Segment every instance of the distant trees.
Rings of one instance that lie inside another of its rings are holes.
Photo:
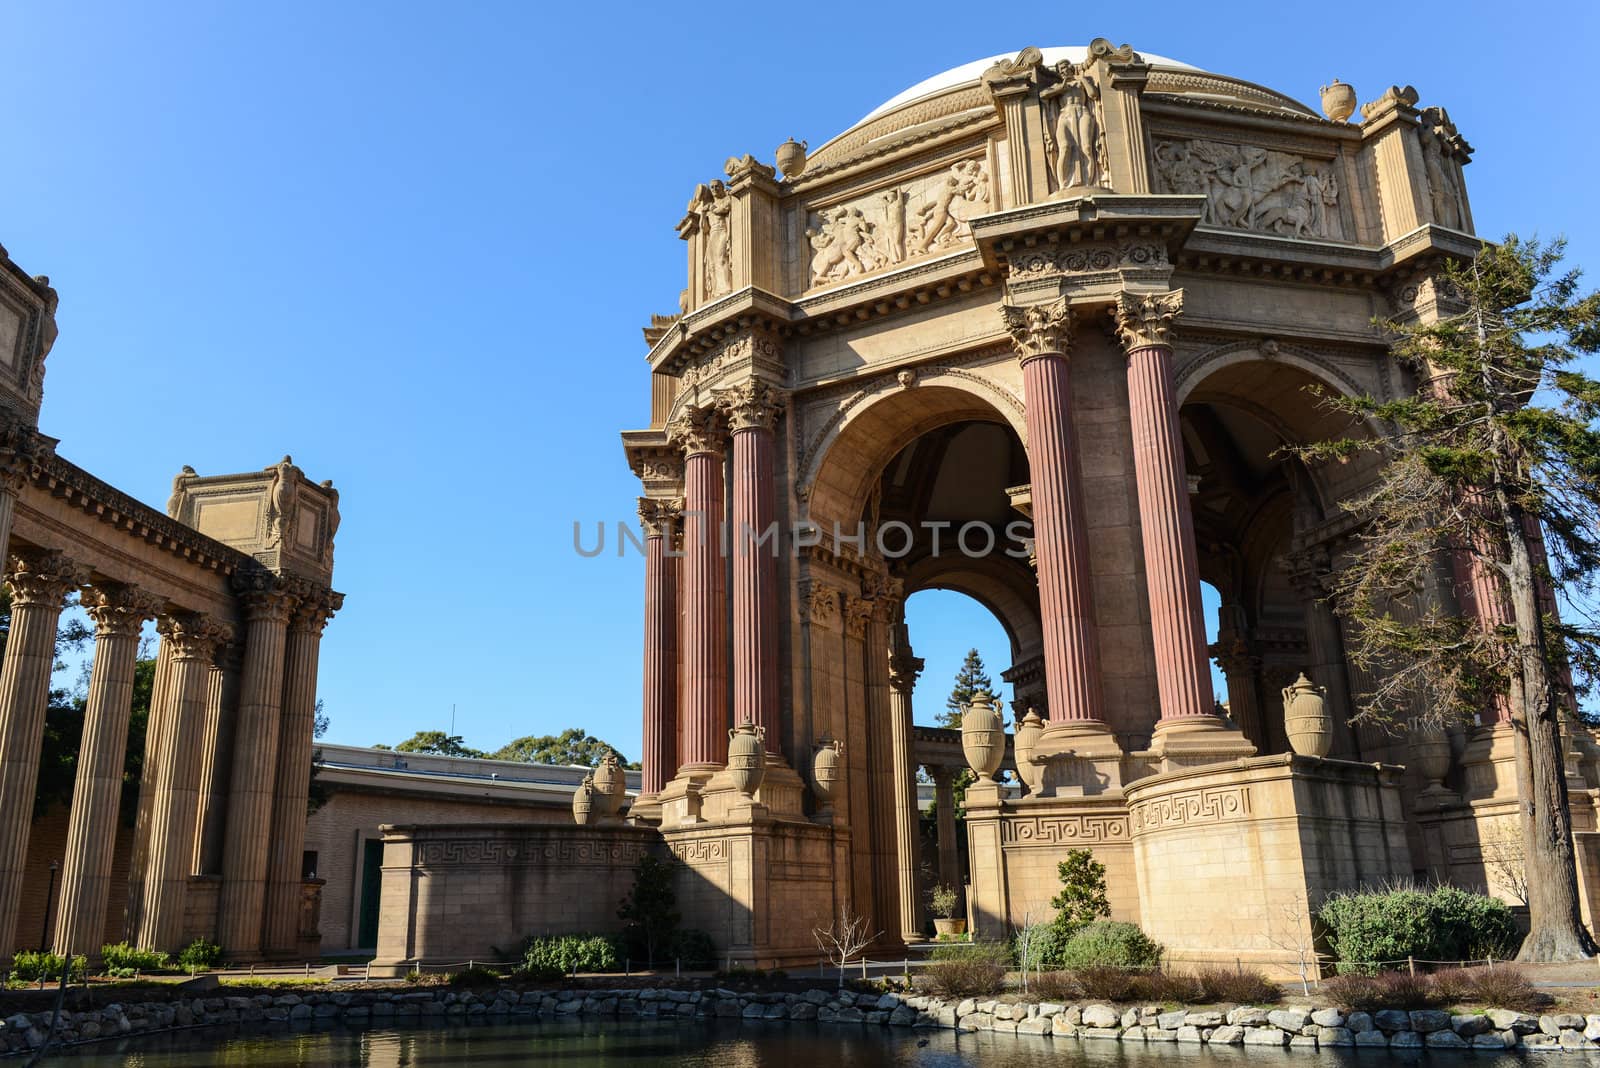
[[[431,754],[460,757],[485,757],[485,752],[465,745],[462,736],[450,735],[438,730],[417,731],[411,738],[401,742],[394,747],[395,751],[402,752]]]
[[[410,738],[393,747],[394,751],[451,756],[485,758],[530,763],[597,767],[607,752],[616,752],[625,767],[636,770],[640,768],[639,762],[628,762],[621,752],[607,742],[577,728],[571,728],[554,735],[530,735],[517,738],[492,752],[465,746],[463,737],[436,730],[418,731]],[[391,748],[384,744],[373,748]]]
[[[952,691],[947,699],[945,709],[941,717],[943,726],[960,728],[963,713],[978,692],[993,693],[993,684],[980,654],[976,647],[968,651],[954,681]]]

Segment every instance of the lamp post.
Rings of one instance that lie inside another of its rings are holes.
[[[60,869],[60,862],[52,859],[49,865],[49,880],[47,888],[47,897],[41,929],[41,936],[39,945],[41,953],[46,951],[49,944],[48,939],[49,927],[53,905],[54,892],[57,875]]]

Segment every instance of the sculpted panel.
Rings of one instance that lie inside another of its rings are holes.
[[[1250,812],[1249,790],[1246,786],[1205,788],[1155,799],[1134,806],[1131,814],[1141,830],[1153,830],[1172,825],[1188,825],[1221,822],[1247,817]]]
[[[1001,822],[1003,845],[1034,846],[1066,846],[1089,842],[1126,842],[1129,836],[1127,818],[1119,815],[1071,815],[1055,817],[1033,817],[1010,816]]]
[[[1343,240],[1344,234],[1338,211],[1338,182],[1330,164],[1255,146],[1204,140],[1157,140],[1154,147],[1156,192],[1205,196],[1204,223],[1286,236]]]
[[[990,179],[985,161],[964,159],[943,172],[922,177],[890,189],[873,192],[808,214],[806,234],[812,250],[809,286],[816,287],[841,282],[963,244],[970,234],[969,219],[990,210]]]

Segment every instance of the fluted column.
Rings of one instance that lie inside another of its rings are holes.
[[[18,421],[0,429],[0,560],[7,559],[16,502],[28,480],[29,472],[42,455],[50,451],[48,441],[31,428]]]
[[[695,409],[668,427],[669,437],[685,451],[685,491],[683,581],[683,748],[681,772],[712,773],[726,762],[728,710],[726,677],[724,570],[721,535],[724,505],[722,425],[714,408]]]
[[[677,557],[668,552],[683,505],[683,500],[640,497],[638,506],[645,544],[645,618],[643,684],[643,745],[641,791],[644,795],[656,795],[677,770],[678,698],[677,645],[678,616]]]
[[[961,899],[965,900],[964,881],[959,870],[959,856],[955,822],[953,785],[957,769],[947,766],[934,766],[929,769],[935,785],[936,842],[937,846],[939,877],[941,884],[951,887]]]
[[[242,646],[235,641],[219,646],[207,686],[205,729],[202,743],[201,810],[198,816],[194,870],[197,874],[220,875],[222,871],[224,839],[242,665]]]
[[[896,580],[869,578],[870,599],[863,600],[851,595],[846,598],[847,633],[860,633],[863,640],[868,818],[857,825],[857,833],[869,835],[872,866],[872,921],[882,943],[897,941],[903,926],[899,889],[899,860],[897,818],[898,801],[895,763],[893,701],[890,668],[892,624],[898,621],[898,597],[890,590],[901,586]]]
[[[1049,304],[1002,309],[1023,369],[1033,521],[1050,720],[1095,723],[1103,721],[1099,652],[1091,591],[1084,501],[1076,463],[1068,353],[1073,316],[1064,299]]]
[[[1199,583],[1197,555],[1186,477],[1170,342],[1171,321],[1182,311],[1183,290],[1157,294],[1119,294],[1116,311],[1117,328],[1127,352],[1127,382],[1143,551],[1161,714],[1158,726],[1182,719],[1215,718]]]
[[[1220,609],[1220,622],[1218,640],[1213,650],[1216,662],[1226,677],[1230,716],[1248,740],[1260,751],[1265,751],[1267,742],[1257,682],[1262,660],[1252,650],[1247,619],[1243,606],[1225,603]]]
[[[131,586],[104,584],[84,591],[81,602],[94,624],[95,644],[61,878],[58,910],[54,930],[54,949],[58,954],[84,953],[96,959],[103,941],[110,895],[112,862],[118,826],[137,653],[142,625],[160,609],[160,599]]]
[[[303,856],[314,734],[320,642],[326,623],[342,605],[343,595],[322,590],[301,600],[292,615],[286,641],[284,680],[268,860],[264,945],[267,955],[280,958],[294,956],[298,947],[299,907],[303,877]]]
[[[259,956],[262,942],[268,844],[276,770],[286,628],[294,600],[272,577],[255,575],[248,578],[241,597],[246,626],[244,663],[235,732],[224,851],[218,941],[231,959],[247,959]]]
[[[890,695],[890,724],[893,752],[893,779],[895,799],[895,821],[901,930],[903,941],[918,938],[922,933],[921,901],[918,884],[920,841],[916,775],[917,767],[914,757],[913,689],[925,662],[914,656],[907,636],[905,624],[896,626],[896,635],[889,661]]]
[[[65,597],[87,577],[85,571],[60,552],[30,550],[10,555],[5,576],[12,593],[12,616],[0,673],[0,961],[10,960],[15,946],[15,926],[27,855],[58,622]]]
[[[151,790],[147,848],[142,874],[142,892],[136,909],[129,910],[129,938],[142,948],[175,951],[182,948],[188,883],[191,875],[199,800],[199,763],[207,684],[216,643],[227,637],[227,628],[202,615],[185,613],[163,621],[171,648],[170,676],[165,697],[166,709],[160,726],[159,757],[153,767],[147,762],[144,774]]]
[[[727,416],[733,442],[733,507],[731,541],[733,556],[733,710],[735,723],[753,722],[764,728],[767,752],[781,755],[782,735],[778,702],[778,632],[776,558],[779,542],[775,525],[774,478],[774,423],[783,403],[781,394],[756,378],[719,394],[719,404]]]

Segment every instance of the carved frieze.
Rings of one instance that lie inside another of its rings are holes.
[[[1205,196],[1203,222],[1212,225],[1294,237],[1344,240],[1344,233],[1338,210],[1339,185],[1331,164],[1257,146],[1198,139],[1177,140],[1157,139],[1154,144],[1155,183],[1159,193]]]
[[[801,598],[810,621],[815,624],[830,625],[836,623],[839,617],[839,603],[841,591],[835,587],[818,581],[809,580],[801,584]]]
[[[644,843],[635,840],[579,839],[563,838],[552,841],[537,839],[523,841],[489,838],[485,839],[451,839],[420,843],[418,866],[449,865],[500,865],[518,863],[611,864],[615,862],[636,863],[645,851]]]
[[[864,638],[874,614],[874,602],[853,594],[846,594],[844,615],[847,635],[853,638]]]
[[[687,841],[670,843],[671,850],[680,861],[690,864],[699,863],[725,863],[729,860],[730,846],[729,840],[724,838],[707,838]]]
[[[1106,273],[1122,270],[1167,267],[1169,262],[1165,245],[1159,242],[1136,242],[1120,244],[1099,244],[1028,248],[1008,253],[1006,257],[1010,280],[1021,281],[1055,275],[1067,276]]]
[[[1129,817],[1118,815],[1073,814],[1075,815],[1029,817],[1008,815],[1002,822],[1002,846],[1037,847],[1054,847],[1097,842],[1125,842],[1129,840]]]
[[[1215,823],[1247,818],[1250,813],[1249,790],[1244,786],[1204,788],[1153,799],[1135,805],[1130,813],[1140,831],[1154,830],[1170,826]]]
[[[972,158],[954,163],[948,170],[927,175],[888,189],[871,192],[808,214],[806,235],[812,250],[809,286],[816,287],[838,283],[965,244],[970,236],[969,219],[990,210],[991,192],[987,163]]]

